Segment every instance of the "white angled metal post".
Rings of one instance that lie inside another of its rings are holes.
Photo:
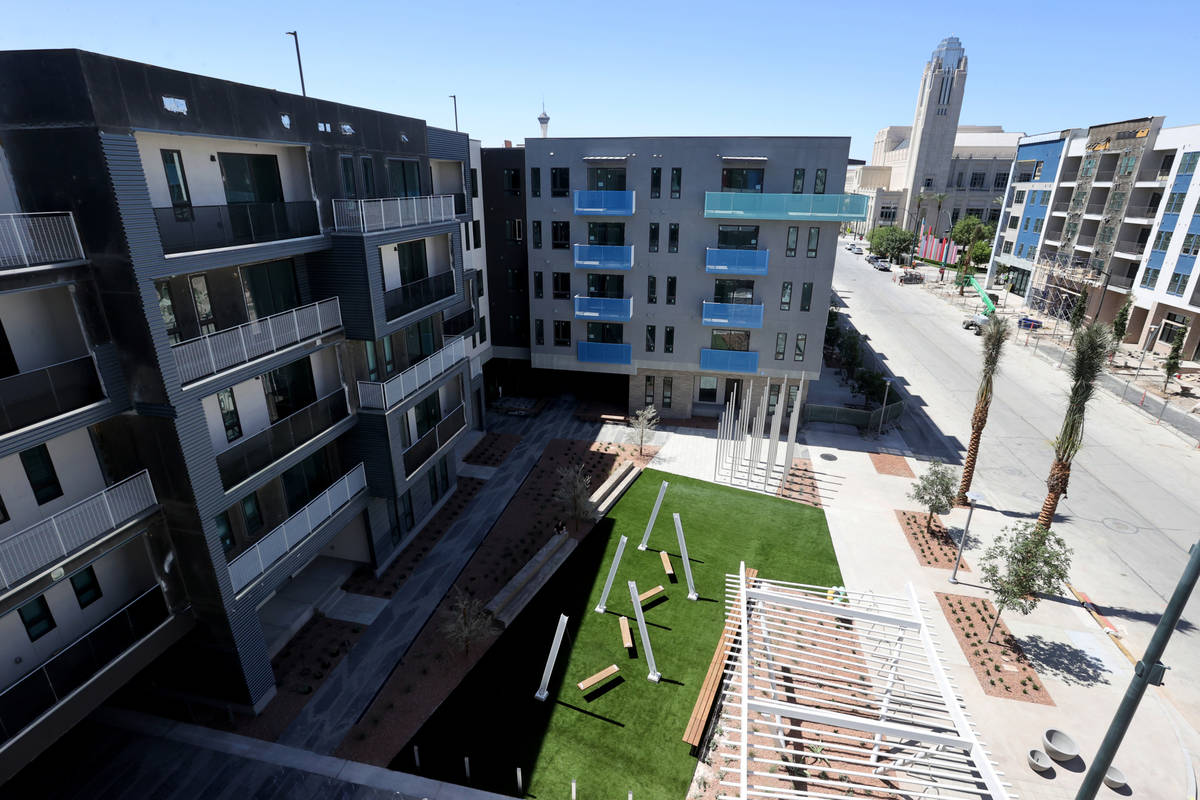
[[[667,481],[662,481],[658,495],[654,505],[642,540],[638,546],[638,551],[646,551],[648,540],[656,520],[657,515],[669,484]]]
[[[657,669],[650,643],[636,582],[629,580],[628,585],[639,630],[641,642],[646,654],[649,669],[648,680],[658,683],[661,677]]]
[[[548,683],[551,676],[564,633],[568,618],[565,614],[560,617],[547,660],[539,688],[535,695],[538,700],[544,701],[548,695]]]
[[[694,601],[698,600],[698,596],[694,586],[693,578],[684,535],[679,514],[674,512],[673,519],[677,535],[677,540],[683,565],[688,587],[688,599]]]
[[[627,542],[627,537],[621,536],[619,540],[617,549],[612,562],[600,600],[595,610],[598,613],[605,613],[608,596]]]

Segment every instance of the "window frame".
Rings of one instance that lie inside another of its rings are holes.
[[[673,378],[670,376],[664,376],[662,379],[662,408],[671,408],[673,397]]]
[[[781,295],[779,311],[790,311],[793,293],[793,281],[783,281],[781,287]]]
[[[811,310],[811,304],[813,292],[813,282],[803,282],[801,288],[800,311],[807,312]]]
[[[819,250],[820,234],[820,226],[809,226],[806,253],[806,258],[816,258]]]
[[[571,347],[571,324],[569,320],[553,320],[553,344],[557,347]],[[565,336],[560,336],[560,331],[565,331]]]
[[[795,168],[793,171],[793,177],[792,194],[803,194],[805,182],[806,172],[805,168]]]
[[[534,299],[542,299],[544,296],[544,284],[543,271],[539,270],[533,272]]]
[[[166,181],[176,221],[193,221],[194,213],[190,190],[180,150],[163,148],[160,153],[163,164]],[[182,195],[181,201],[176,199],[172,190],[171,169],[176,168],[178,175],[178,185]],[[167,159],[170,154],[174,156],[173,163],[168,163]]]
[[[785,254],[785,257],[796,257],[798,246],[798,236],[799,226],[788,226]]]
[[[777,332],[775,351],[775,360],[784,360],[786,355],[788,336],[788,332]]]
[[[655,253],[659,252],[660,227],[660,223],[656,222],[651,222],[649,225],[649,237],[648,252]]]
[[[679,253],[679,223],[668,223],[668,253]]]
[[[552,220],[551,225],[551,249],[570,249],[571,245],[570,220]]]
[[[655,379],[653,375],[646,375],[644,383],[644,406],[651,406],[654,404],[655,388]]]
[[[57,624],[44,594],[35,597],[18,607],[18,615],[22,622],[31,644],[56,629]],[[45,625],[34,633],[33,628],[40,625]],[[27,609],[34,609],[37,614],[27,613]]]
[[[534,323],[535,345],[540,346],[544,346],[545,342],[544,329],[544,320],[540,318],[535,318]]]
[[[552,299],[571,299],[571,273],[568,271],[552,271]],[[559,288],[560,281],[565,283],[566,289],[564,290]]]
[[[795,346],[793,357],[793,362],[803,362],[804,360],[807,341],[807,333],[796,333]]]
[[[221,417],[226,437],[226,442],[231,443],[241,438],[243,433],[235,395],[231,386],[216,392],[218,410]],[[372,343],[366,342],[368,349],[373,351]],[[223,400],[228,399],[228,408]]]
[[[680,199],[682,188],[682,167],[672,167],[671,175],[670,194],[670,199]]]
[[[667,276],[665,305],[675,305],[676,303],[677,280],[676,276]]]
[[[570,196],[570,167],[551,167],[551,197],[566,197]]]
[[[541,190],[540,167],[531,167],[530,169],[529,188],[531,197],[541,197]]]
[[[824,194],[826,190],[827,176],[827,168],[818,168],[815,172],[813,188],[813,194]]]
[[[534,249],[542,249],[542,227],[541,220],[531,220],[531,244]]]
[[[661,198],[662,167],[651,167],[650,194],[650,199],[656,199]]]
[[[93,565],[89,565],[70,576],[70,582],[79,607],[82,610],[103,597],[103,592],[97,579]]]
[[[664,327],[664,353],[669,354],[674,353],[674,336],[675,330],[674,326],[669,325]]]
[[[657,304],[657,275],[647,275],[647,304]]]
[[[20,458],[25,475],[36,501],[39,506],[43,505],[63,496],[63,490],[52,457],[49,452],[47,444],[43,442],[19,453]],[[45,470],[45,474],[41,475],[37,483],[30,471],[31,467]]]

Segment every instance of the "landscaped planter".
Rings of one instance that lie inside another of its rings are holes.
[[[1047,754],[1043,751],[1039,749],[1030,749],[1027,754],[1027,761],[1031,769],[1037,772],[1044,772],[1052,768],[1053,763]]]
[[[1060,730],[1052,728],[1046,730],[1043,735],[1043,746],[1046,753],[1055,760],[1061,762],[1069,761],[1079,755],[1079,748],[1075,741],[1068,735]]]
[[[939,602],[961,648],[985,693],[992,696],[1050,705],[1054,704],[1041,678],[1025,656],[1019,645],[1006,628],[1003,619],[997,625],[993,642],[988,642],[988,633],[996,611],[991,602],[985,599],[967,596],[936,593]]]

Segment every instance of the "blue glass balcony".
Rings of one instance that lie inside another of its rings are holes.
[[[575,296],[575,318],[591,321],[628,322],[632,316],[632,298],[616,298]]]
[[[750,304],[702,301],[702,324],[710,326],[729,326],[741,328],[762,328],[763,322],[764,306],[760,304]]]
[[[846,222],[866,221],[868,199],[866,195],[849,194],[772,194],[717,192],[706,192],[704,217],[708,218],[763,220],[831,221]]]
[[[707,248],[706,255],[705,271],[709,273],[746,275],[766,275],[768,271],[769,250],[756,250]]]
[[[704,371],[746,373],[753,374],[757,372],[758,360],[758,353],[754,351],[736,351],[701,348],[700,368]]]
[[[574,266],[579,269],[606,270],[631,270],[634,265],[634,246],[574,244]]]
[[[574,193],[574,211],[575,215],[600,216],[633,216],[635,209],[635,192],[631,190],[626,191],[577,190]]]
[[[578,346],[577,357],[580,362],[618,364],[631,365],[632,345],[625,343],[608,343],[579,341]]]

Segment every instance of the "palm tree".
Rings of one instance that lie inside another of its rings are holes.
[[[1037,527],[1049,531],[1060,498],[1066,494],[1072,461],[1082,445],[1086,407],[1094,393],[1095,382],[1101,372],[1110,347],[1111,329],[1102,323],[1093,322],[1080,330],[1075,340],[1075,347],[1070,368],[1072,384],[1060,433],[1054,443],[1054,458],[1047,481],[1048,492],[1037,520]]]
[[[984,326],[982,333],[982,366],[975,407],[971,423],[972,429],[956,503],[965,505],[968,500],[966,494],[971,487],[975,467],[982,433],[986,423],[990,405],[993,395],[995,373],[1005,344],[1011,333],[1007,320],[993,315]]]

